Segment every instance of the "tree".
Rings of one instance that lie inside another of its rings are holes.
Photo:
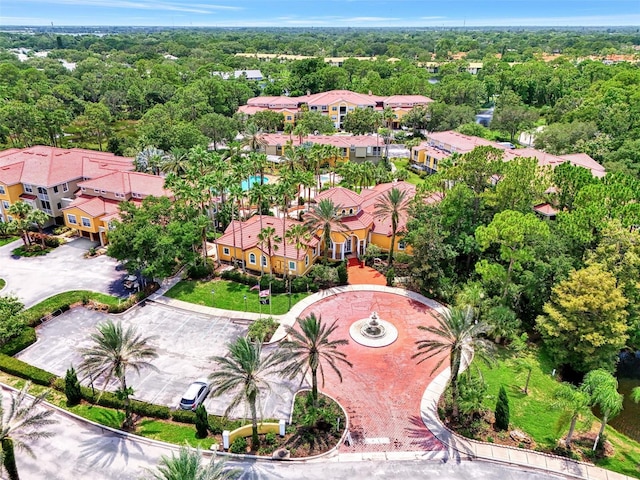
[[[213,386],[212,395],[219,396],[228,392],[236,392],[225,412],[225,416],[241,403],[246,402],[249,407],[252,423],[252,449],[257,450],[259,446],[258,427],[258,405],[261,392],[270,391],[270,386],[266,376],[277,366],[278,359],[275,352],[262,357],[262,342],[252,342],[246,338],[240,337],[234,342],[228,345],[228,356],[216,356],[211,359],[217,364],[218,369],[209,376]]]
[[[282,113],[266,109],[258,112],[251,116],[250,121],[261,131],[271,133],[279,131],[282,131],[284,122],[284,117]]]
[[[209,428],[208,415],[204,404],[200,404],[196,409],[195,414],[196,438],[203,438],[207,437]]]
[[[543,241],[550,236],[549,225],[539,219],[532,213],[524,214],[520,212],[510,210],[506,210],[495,215],[490,224],[485,227],[481,226],[476,229],[476,239],[482,251],[486,250],[493,244],[498,245],[500,258],[503,262],[507,262],[507,269],[502,273],[504,267],[500,266],[504,284],[502,299],[506,301],[514,269],[521,269],[521,264],[533,259],[533,247],[537,242]],[[476,269],[485,277],[496,269],[488,269],[488,262],[484,260],[476,265]]]
[[[3,398],[0,394],[0,443],[2,450],[2,462],[10,480],[20,480],[15,460],[14,447],[26,451],[30,456],[35,457],[34,453],[29,444],[30,442],[43,438],[49,438],[54,435],[44,428],[57,422],[50,418],[53,414],[53,410],[41,408],[50,392],[46,391],[34,397],[30,397],[28,393],[31,383],[27,382],[20,391],[11,394],[9,405],[5,407]]]
[[[514,362],[516,371],[524,371],[527,375],[524,387],[522,388],[522,392],[526,395],[528,395],[528,390],[530,382],[533,369],[536,365],[535,360],[529,356],[524,356],[515,358]]]
[[[72,366],[66,371],[65,380],[65,384],[64,389],[67,400],[67,404],[70,406],[79,404],[82,399],[81,387],[75,370]]]
[[[199,121],[200,130],[213,144],[214,150],[217,150],[219,144],[233,140],[238,132],[238,123],[233,119],[217,113],[210,113],[203,116]]]
[[[282,373],[292,379],[300,375],[305,376],[310,372],[312,380],[312,389],[311,394],[314,407],[318,406],[318,371],[322,380],[323,387],[325,379],[323,365],[328,365],[342,382],[342,375],[338,365],[343,364],[352,367],[352,363],[347,360],[345,352],[339,351],[339,347],[349,344],[347,339],[330,340],[329,338],[338,327],[336,320],[329,326],[312,313],[310,315],[297,321],[300,330],[291,327],[287,328],[288,337],[281,345],[282,352],[280,361],[286,363]]]
[[[586,186],[598,182],[588,169],[573,165],[569,162],[564,162],[553,169],[553,183],[556,188],[557,207],[561,210],[565,209],[569,211],[573,210],[573,206],[574,200],[581,189]]]
[[[330,134],[335,132],[334,123],[328,115],[322,115],[322,113],[315,111],[308,111],[300,114],[297,124],[302,125],[306,132],[317,132],[321,134]]]
[[[428,338],[416,341],[418,351],[411,358],[420,358],[418,364],[435,357],[440,357],[433,368],[432,373],[439,369],[445,360],[449,359],[450,375],[450,383],[454,416],[458,417],[458,379],[462,370],[467,367],[473,355],[486,361],[490,361],[493,349],[493,345],[482,337],[489,331],[489,325],[480,319],[476,322],[472,308],[468,306],[463,308],[454,307],[437,316],[437,326],[418,326],[420,330],[427,332]]]
[[[125,411],[124,430],[130,430],[135,426],[129,397],[133,394],[133,389],[128,386],[126,376],[128,370],[132,370],[139,375],[142,369],[147,368],[158,370],[149,362],[158,356],[155,347],[149,344],[154,337],[144,337],[132,326],[124,328],[122,324],[110,320],[95,327],[98,331],[89,335],[93,345],[78,350],[84,359],[78,369],[86,377],[91,376],[92,380],[102,380],[104,385],[103,392],[112,380],[116,380],[119,384],[118,394],[123,399]]]
[[[598,131],[597,125],[593,122],[583,122],[578,121],[570,123],[554,123],[545,127],[541,132],[536,133],[534,147],[540,149],[555,155],[561,155],[579,152],[577,147],[580,143],[591,139],[595,137]]]
[[[302,250],[308,243],[311,239],[311,234],[307,228],[302,224],[292,224],[285,232],[285,240],[290,244],[294,246],[296,250],[296,256],[297,258],[298,251]]]
[[[324,245],[324,259],[327,260],[329,248],[332,242],[331,237],[332,232],[336,231],[341,232],[346,229],[338,213],[338,207],[329,199],[322,199],[313,207],[311,211],[307,213],[307,217],[305,221],[305,225],[308,230],[312,232],[321,232]]]
[[[24,306],[16,296],[8,295],[10,296],[0,296],[0,346],[5,345],[8,341],[17,336],[22,332],[25,327],[24,317],[23,319]]]
[[[263,249],[268,256],[269,260],[270,271],[270,275],[273,275],[273,266],[272,257],[274,253],[279,249],[279,243],[282,242],[282,238],[276,234],[275,227],[269,226],[260,230],[257,238],[260,246]],[[261,260],[261,270],[263,264]]]
[[[515,137],[518,132],[532,127],[537,117],[535,111],[524,105],[519,96],[509,89],[502,93],[498,99],[491,124],[491,128],[499,130],[506,131],[510,136],[511,143],[515,142]]]
[[[13,217],[16,224],[16,229],[20,231],[21,237],[25,246],[30,245],[29,230],[29,226],[32,224],[28,221],[28,217],[33,208],[29,204],[23,201],[19,201],[12,204],[6,212]]]
[[[112,121],[111,115],[107,107],[101,103],[93,103],[89,102],[85,104],[84,114],[76,119],[75,123],[80,124],[84,131],[97,138],[100,151],[102,151],[102,145],[108,135],[110,125]]]
[[[599,368],[613,371],[618,351],[625,346],[628,336],[627,313],[625,309],[627,302],[613,275],[605,270],[598,263],[572,272],[568,278],[554,287],[551,301],[545,304],[543,309],[544,313],[536,319],[537,329],[553,359],[558,364],[568,364],[577,371],[584,372]]]
[[[597,369],[589,372],[585,375],[581,388],[585,392],[589,395],[593,406],[597,406],[602,415],[601,426],[595,441],[594,450],[603,434],[608,421],[620,413],[623,408],[623,395],[618,393],[618,380],[609,372],[602,369]]]
[[[164,170],[164,163],[168,160],[168,156],[164,151],[148,145],[137,154],[134,160],[134,167],[137,172],[148,173],[155,175],[160,175],[160,172]]]
[[[391,267],[393,260],[393,255],[396,237],[400,221],[406,217],[408,208],[409,199],[406,195],[406,191],[393,187],[388,193],[378,200],[374,207],[374,216],[379,219],[389,218],[391,221],[391,242],[388,257],[388,263]]]
[[[571,441],[578,421],[582,417],[586,422],[591,414],[590,405],[590,398],[587,393],[574,387],[567,383],[562,383],[554,393],[555,405],[556,408],[562,409],[562,414],[558,421],[558,429],[562,428],[569,422],[569,430],[565,442],[566,448],[570,448]]]
[[[504,385],[501,385],[499,392],[497,401],[495,409],[495,425],[498,430],[509,430],[509,421],[510,415],[509,406],[509,402],[506,390],[505,391]]]
[[[342,125],[344,130],[355,135],[363,135],[368,133],[372,133],[376,131],[381,122],[381,116],[378,112],[371,108],[356,108],[345,115]]]
[[[232,480],[238,478],[241,472],[236,469],[230,469],[226,467],[224,461],[215,462],[213,456],[208,464],[203,465],[202,460],[202,455],[198,450],[194,450],[187,446],[182,446],[177,455],[173,452],[171,457],[162,456],[156,469],[152,474],[153,480]]]
[[[51,220],[51,216],[43,211],[38,209],[33,208],[28,214],[26,218],[26,221],[37,226],[40,234],[41,246],[43,250],[46,248],[45,241],[45,237],[43,229],[45,224]]]

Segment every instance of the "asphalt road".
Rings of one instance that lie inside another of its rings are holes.
[[[61,413],[55,413],[56,424],[48,428],[56,435],[49,439],[41,439],[30,443],[36,456],[32,458],[24,452],[16,451],[17,463],[21,478],[32,480],[75,480],[84,479],[99,480],[150,479],[150,472],[157,464],[162,455],[171,455],[173,449],[164,446],[135,441],[71,418]],[[478,461],[456,463],[433,460],[343,462],[334,458],[304,463],[277,463],[266,461],[228,462],[229,466],[242,469],[241,479],[321,480],[338,479],[386,479],[421,480],[425,479],[452,480],[537,480],[556,479],[560,477]],[[7,392],[2,393],[7,399]]]
[[[22,244],[21,240],[0,247],[0,275],[7,283],[1,295],[13,294],[17,296],[27,308],[52,295],[66,291],[81,289],[91,290],[118,296],[126,295],[122,285],[122,281],[127,272],[116,269],[119,262],[105,255],[89,259],[84,258],[84,254],[97,243],[85,239],[77,238],[57,248],[45,256],[37,257],[17,257],[10,255],[13,250]]]

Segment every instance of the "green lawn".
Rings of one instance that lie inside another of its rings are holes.
[[[288,294],[276,294],[271,297],[271,305],[259,305],[258,290],[250,290],[250,287],[239,283],[224,280],[202,281],[194,281],[186,280],[178,283],[165,294],[166,296],[191,303],[229,310],[259,313],[261,307],[264,314],[282,315],[289,310],[289,303]],[[291,306],[308,296],[308,293],[293,293],[291,297]],[[245,294],[247,298],[246,305],[244,298]]]
[[[408,169],[409,159],[395,159],[391,162],[393,162],[397,168],[402,168],[406,169],[409,175],[406,181],[411,184],[418,185],[422,184],[425,180],[414,172]]]
[[[11,237],[0,238],[0,247],[19,239],[19,237],[17,236],[9,236]]]
[[[0,278],[0,290],[6,285],[6,281],[4,279]]]
[[[488,388],[483,404],[487,409],[494,410],[500,385],[504,385],[510,399],[510,423],[530,435],[540,449],[545,450],[555,447],[558,439],[567,433],[567,429],[557,430],[557,422],[562,412],[553,408],[553,394],[558,385],[557,380],[551,376],[553,367],[546,357],[535,350],[531,355],[536,360],[529,385],[529,395],[521,393],[526,381],[526,371],[518,372],[513,361],[502,354],[497,363],[491,368],[480,362],[475,362],[482,373]],[[640,478],[640,444],[607,426],[606,433],[607,437],[614,447],[615,452],[613,457],[597,461],[597,465],[627,475]],[[599,428],[599,420],[593,415],[593,428]]]
[[[78,290],[70,291],[55,295],[41,302],[25,311],[28,321],[32,319],[36,320],[49,313],[53,312],[61,307],[85,300],[93,300],[113,307],[118,306],[120,300],[116,297],[100,293]]]
[[[175,444],[182,445],[188,442],[190,446],[204,450],[208,450],[214,442],[216,444],[216,438],[212,436],[202,439],[196,438],[196,430],[194,425],[149,419],[144,419],[138,425],[138,430],[136,433],[144,437]]]

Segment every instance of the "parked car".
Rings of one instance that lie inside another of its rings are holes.
[[[198,379],[190,385],[180,401],[180,408],[184,410],[195,410],[207,397],[210,391],[210,387],[206,379]]]

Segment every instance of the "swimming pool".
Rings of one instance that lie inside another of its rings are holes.
[[[246,191],[252,188],[254,184],[260,184],[261,180],[261,176],[257,175],[253,175],[242,181],[241,186],[243,191]],[[262,177],[263,179],[263,183],[268,183],[269,181],[268,177]]]

